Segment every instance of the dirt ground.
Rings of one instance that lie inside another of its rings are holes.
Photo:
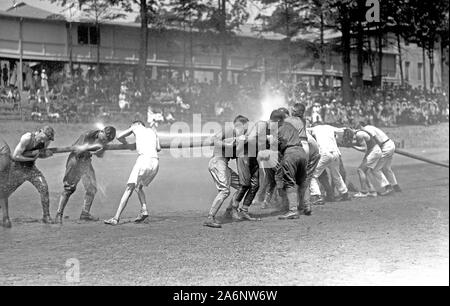
[[[43,225],[39,220],[42,214],[37,193],[30,184],[22,186],[10,199],[10,212],[13,224],[13,229],[0,228],[0,285],[72,285],[66,281],[66,260],[73,258],[80,260],[80,285],[359,285],[449,285],[449,170],[399,156],[395,157],[393,168],[404,191],[389,197],[328,204],[322,207],[314,207],[313,216],[286,222],[277,220],[275,211],[253,207],[253,212],[264,218],[261,222],[225,223],[222,229],[211,229],[201,226],[216,192],[207,169],[208,158],[174,158],[167,151],[161,154],[159,175],[147,190],[151,217],[146,224],[136,225],[130,221],[138,214],[138,200],[134,195],[118,227],[108,227],[101,222],[84,223],[77,220],[81,209],[84,191],[81,185],[69,202],[64,225]],[[94,159],[99,190],[91,212],[104,220],[113,215],[136,157],[133,152],[108,152],[104,159]],[[60,155],[48,160],[38,160],[38,166],[48,178],[51,195],[51,211],[54,216],[61,188],[66,156]],[[411,152],[448,163],[448,136],[441,146],[405,148]],[[343,158],[352,182],[357,186],[356,169],[362,156],[353,150],[343,149]],[[0,130],[11,145],[15,145],[14,138],[22,134],[17,131],[7,134],[3,122]],[[72,129],[65,134],[66,144],[76,132]]]

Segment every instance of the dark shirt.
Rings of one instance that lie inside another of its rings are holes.
[[[278,143],[280,152],[283,154],[285,150],[291,147],[302,147],[301,143],[300,136],[299,137],[298,129],[288,122],[285,122],[279,127],[278,132]]]
[[[74,146],[79,146],[88,145],[99,144],[101,143],[98,138],[98,134],[100,133],[100,130],[93,130],[95,131],[90,131],[85,133],[81,135],[73,145]],[[70,156],[74,156],[74,154],[77,158],[84,159],[88,159],[93,155],[88,151],[79,154],[73,153],[71,153]]]
[[[298,130],[299,136],[301,140],[307,140],[306,128],[306,124],[304,120],[299,117],[289,117],[285,119],[285,122],[287,122],[291,124]]]
[[[8,78],[8,70],[7,68],[3,68],[2,71],[2,76],[3,80],[7,80]]]

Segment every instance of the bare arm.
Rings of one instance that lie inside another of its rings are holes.
[[[223,132],[219,132],[211,138],[212,142],[216,145],[220,147],[227,148],[233,148],[235,142],[235,138],[230,138],[224,139],[223,136]]]
[[[361,152],[366,152],[367,148],[367,145],[365,139],[362,137],[357,136],[356,139],[356,145],[352,146],[355,149]]]
[[[122,143],[125,144],[127,144],[127,142],[125,138],[130,136],[133,132],[133,131],[132,127],[131,127],[126,130],[122,132],[117,136],[117,140]]]
[[[12,158],[14,161],[25,162],[35,161],[38,158],[39,154],[39,150],[36,150],[32,152],[28,152],[29,155],[30,153],[35,156],[31,157],[27,157],[23,155],[26,151],[26,147],[31,141],[31,133],[30,135],[29,133],[22,136],[20,141],[18,145],[16,147],[12,155]]]
[[[161,150],[160,140],[158,135],[155,133],[156,135],[156,148],[157,152],[160,152]]]

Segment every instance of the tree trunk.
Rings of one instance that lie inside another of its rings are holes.
[[[378,29],[378,72],[377,70],[379,86],[381,88],[383,84],[383,32],[381,26],[379,26]]]
[[[141,22],[140,35],[139,58],[138,67],[138,87],[142,94],[144,94],[146,90],[145,81],[145,73],[148,53],[147,49],[148,39],[148,13],[147,0],[140,0],[140,18]]]
[[[429,51],[429,58],[430,68],[429,66],[430,72],[430,90],[433,90],[434,86],[434,53],[433,51]]]
[[[228,72],[227,68],[228,64],[227,39],[226,26],[226,0],[219,0],[220,18],[220,30],[222,39],[222,43],[221,66],[221,76],[222,74],[221,84],[223,89],[227,87],[228,77]]]
[[[290,27],[289,12],[289,8],[287,0],[284,1],[285,6],[286,24],[286,47],[288,58],[288,67],[289,77],[288,75],[289,80],[291,79],[292,75],[292,62],[290,49],[291,41]]]
[[[186,77],[187,68],[186,63],[186,53],[187,55],[186,48],[186,38],[184,34],[183,36],[183,75],[182,80],[185,81]],[[186,22],[185,20],[183,23],[183,34],[186,33]],[[185,19],[186,21],[186,16],[185,15]]]
[[[356,84],[358,88],[362,88],[363,83],[364,65],[364,33],[363,28],[361,22],[358,23],[357,40],[357,74],[358,72],[357,80],[357,84]]]
[[[348,13],[348,9],[345,5],[341,5],[341,14],[342,18],[341,22],[342,34],[341,40],[342,46],[343,75],[342,86],[343,103],[347,103],[352,102],[352,96],[350,80],[351,80],[351,44],[350,21],[350,17]]]
[[[399,66],[400,70],[401,84],[402,88],[404,85],[404,78],[403,63],[402,65],[403,59],[402,55],[401,42],[401,37],[399,33],[397,33],[397,44],[399,55]]]
[[[68,30],[67,28],[68,33],[67,37],[68,41],[68,53],[69,63],[70,77],[72,81],[74,78],[73,73],[74,75],[73,64],[73,45],[72,38],[73,40],[72,33],[72,22],[69,21],[68,26]]]
[[[324,17],[322,9],[320,11],[320,54],[321,60],[320,58],[321,64],[321,70],[322,85],[325,89],[326,85],[326,65],[325,55],[324,36]]]
[[[425,47],[423,47],[422,50],[422,58],[423,68],[422,66],[423,73],[422,71],[423,77],[423,87],[424,93],[427,89],[426,74],[426,65]]]
[[[190,72],[189,74],[191,81],[194,81],[194,61],[193,41],[193,26],[191,23],[190,28],[190,51],[189,49],[190,55]]]
[[[369,36],[368,41],[368,51],[369,65],[370,67],[372,80],[374,79],[375,75],[374,61],[374,57],[373,53],[372,48],[371,38]]]
[[[100,41],[100,25],[98,21],[96,21],[96,30],[97,46],[96,67],[96,74],[98,77],[100,70],[100,48],[101,50]]]
[[[364,29],[362,24],[362,20],[364,17],[365,10],[364,9],[364,3],[360,0],[358,2],[359,7],[358,11],[359,13],[357,27],[357,80],[356,85],[359,89],[363,87],[364,60]]]

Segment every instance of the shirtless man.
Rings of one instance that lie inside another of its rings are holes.
[[[13,162],[11,166],[9,183],[8,188],[8,194],[12,193],[26,181],[30,182],[38,191],[40,195],[43,212],[43,217],[42,221],[45,223],[52,223],[49,210],[49,193],[47,181],[41,171],[36,167],[35,163],[38,158],[47,158],[52,156],[54,154],[49,150],[45,150],[49,147],[50,142],[54,140],[54,129],[48,125],[37,131],[25,133],[21,138],[12,155]]]

